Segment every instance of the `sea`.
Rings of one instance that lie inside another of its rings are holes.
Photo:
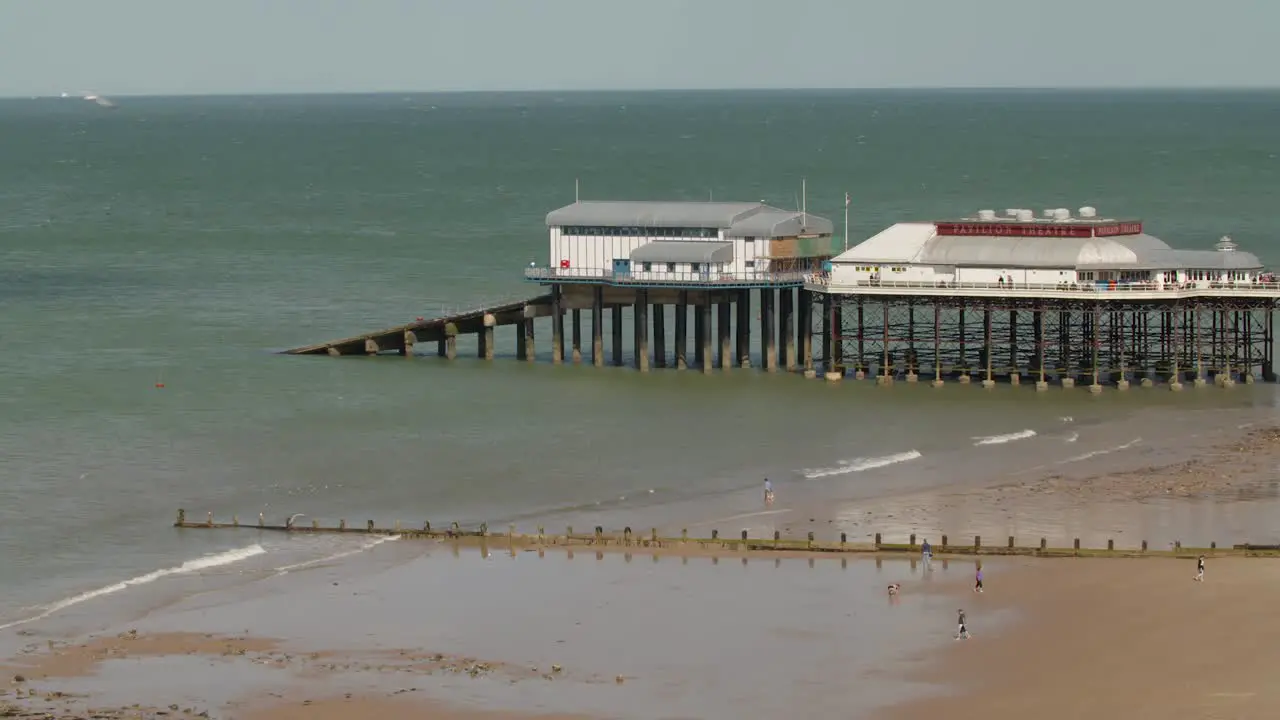
[[[849,193],[848,235],[855,243],[893,222],[954,217],[984,208],[1095,206],[1106,216],[1134,217],[1176,247],[1209,249],[1224,234],[1269,263],[1280,261],[1280,93],[1225,91],[962,91],[956,90],[458,94],[116,98],[114,109],[72,98],[0,99],[0,636],[70,613],[90,628],[96,614],[157,606],[193,592],[372,551],[377,540],[174,530],[174,517],[283,521],[433,525],[671,527],[725,519],[727,531],[759,510],[762,478],[772,478],[780,496],[836,509],[901,492],[978,484],[1064,460],[1118,468],[1132,447],[1173,460],[1200,434],[1272,420],[1278,392],[1266,384],[1224,390],[1036,393],[1029,388],[834,385],[750,369],[712,374],[550,365],[547,342],[540,363],[517,363],[511,333],[499,331],[496,360],[484,363],[465,340],[452,363],[434,356],[331,359],[280,355],[279,350],[539,292],[521,278],[524,266],[547,259],[546,212],[581,199],[757,200],[827,216],[841,232]]]

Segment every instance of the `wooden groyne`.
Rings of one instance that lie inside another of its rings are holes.
[[[475,333],[479,339],[479,354],[486,359],[493,359],[494,327],[526,324],[534,318],[551,313],[551,295],[544,295],[528,299],[497,303],[429,319],[419,319],[409,323],[353,336],[286,350],[283,354],[296,355],[373,355],[392,352],[402,355],[411,354],[414,345],[419,342],[437,342],[439,355],[452,358],[456,355],[456,339],[458,335]]]
[[[179,509],[174,527],[185,529],[236,529],[306,534],[310,533],[375,535],[471,543],[505,543],[513,547],[591,546],[604,549],[677,550],[681,549],[770,552],[920,554],[921,548],[914,533],[904,542],[885,542],[881,533],[875,533],[873,541],[850,541],[845,532],[830,538],[819,538],[812,532],[801,538],[784,538],[776,531],[772,537],[750,537],[747,531],[723,536],[714,528],[708,536],[690,536],[686,529],[677,537],[659,535],[657,528],[638,533],[627,527],[620,531],[607,531],[599,525],[584,533],[567,526],[563,534],[549,533],[540,525],[535,533],[520,533],[510,524],[505,532],[493,532],[484,524],[474,528],[463,528],[457,522],[442,527],[426,522],[420,527],[403,525],[397,521],[392,527],[378,526],[372,519],[352,526],[342,519],[335,525],[320,525],[316,519],[304,524],[287,521],[282,524],[268,524],[262,515],[246,525],[234,515],[231,522],[218,522],[210,512],[203,521],[188,520],[185,510]],[[1207,547],[1185,547],[1178,541],[1169,549],[1150,549],[1146,540],[1138,547],[1116,547],[1114,540],[1108,540],[1106,548],[1082,547],[1079,538],[1074,539],[1071,547],[1050,547],[1044,537],[1034,545],[1019,544],[1015,536],[1008,536],[1003,544],[989,544],[979,535],[953,545],[948,535],[940,535],[941,542],[931,545],[934,556],[1000,556],[1137,558],[1141,557],[1194,558],[1200,555],[1213,556],[1280,557],[1280,545],[1243,543],[1220,546],[1214,541]]]

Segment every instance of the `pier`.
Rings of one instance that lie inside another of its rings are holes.
[[[385,353],[413,354],[414,343],[435,341],[439,357],[456,358],[458,336],[476,334],[478,358],[493,359],[496,327],[515,326],[516,358],[533,362],[540,338],[549,336],[551,362],[622,366],[628,354],[636,370],[758,368],[766,372],[798,372],[832,381],[871,378],[881,385],[928,380],[935,388],[950,382],[982,385],[1034,383],[1036,389],[1083,386],[1096,394],[1106,388],[1201,386],[1276,381],[1274,315],[1280,303],[1280,282],[1255,258],[1224,236],[1212,250],[1176,250],[1143,231],[1143,222],[1102,218],[1093,208],[1045,210],[1039,219],[1028,210],[980,211],[975,217],[933,222],[902,222],[841,253],[826,218],[756,203],[672,202],[578,202],[547,214],[550,262],[525,268],[522,279],[541,288],[538,296],[289,350],[288,354],[369,355]],[[541,317],[550,330],[535,331]]]
[[[678,537],[660,535],[656,527],[640,533],[629,527],[618,530],[597,526],[581,533],[567,526],[562,533],[548,532],[540,525],[535,533],[518,533],[515,525],[509,525],[504,532],[491,532],[487,524],[465,529],[455,522],[441,527],[428,522],[416,526],[396,522],[390,527],[378,525],[372,520],[350,525],[343,519],[332,525],[321,525],[317,519],[300,526],[288,520],[269,524],[261,514],[254,523],[242,524],[235,515],[230,522],[216,521],[212,512],[202,520],[189,520],[184,509],[179,509],[174,527],[185,530],[233,530],[309,534],[348,534],[386,536],[488,546],[505,544],[512,549],[568,548],[581,547],[597,550],[700,551],[879,554],[909,554],[917,558],[922,549],[916,535],[886,541],[880,532],[852,542],[844,531],[833,537],[817,537],[813,531],[801,538],[783,537],[776,531],[772,537],[750,537],[746,530],[723,536],[714,528],[707,537],[690,536],[685,529]],[[1135,547],[1119,547],[1110,539],[1105,548],[1082,547],[1079,538],[1069,547],[1051,547],[1043,537],[1035,545],[1020,544],[1013,535],[993,544],[974,534],[953,544],[945,533],[931,548],[935,557],[1011,555],[1045,557],[1182,558],[1235,556],[1280,558],[1280,546],[1245,543],[1220,546],[1215,542],[1206,548],[1185,547],[1178,541],[1169,549],[1150,548],[1145,540]]]

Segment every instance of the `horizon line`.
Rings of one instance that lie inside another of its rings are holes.
[[[97,90],[72,92],[63,90],[43,95],[0,93],[0,99],[61,99],[65,92],[68,99],[79,98],[86,94],[122,98],[180,98],[331,96],[427,95],[456,95],[613,94],[712,93],[899,92],[1200,92],[1279,91],[1280,85],[1243,85],[1092,85],[1036,86],[1031,85],[949,86],[907,85],[848,87],[701,87],[679,88],[657,87],[642,88],[510,89],[432,89],[316,90],[177,92],[117,92]]]

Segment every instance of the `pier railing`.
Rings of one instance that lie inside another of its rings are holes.
[[[644,285],[731,286],[735,287],[754,286],[799,285],[805,282],[806,274],[800,271],[709,272],[675,272],[632,270],[628,271],[616,271],[609,269],[546,267],[527,267],[524,272],[526,280],[541,282],[581,282],[620,285]]]
[[[833,294],[902,294],[947,295],[955,294],[1012,297],[1027,295],[1036,296],[1060,296],[1098,298],[1119,296],[1140,299],[1216,296],[1260,297],[1280,297],[1280,282],[1198,282],[1175,284],[1137,283],[1044,283],[945,281],[876,280],[860,279],[835,281],[829,273],[807,273],[803,283],[810,288]]]

